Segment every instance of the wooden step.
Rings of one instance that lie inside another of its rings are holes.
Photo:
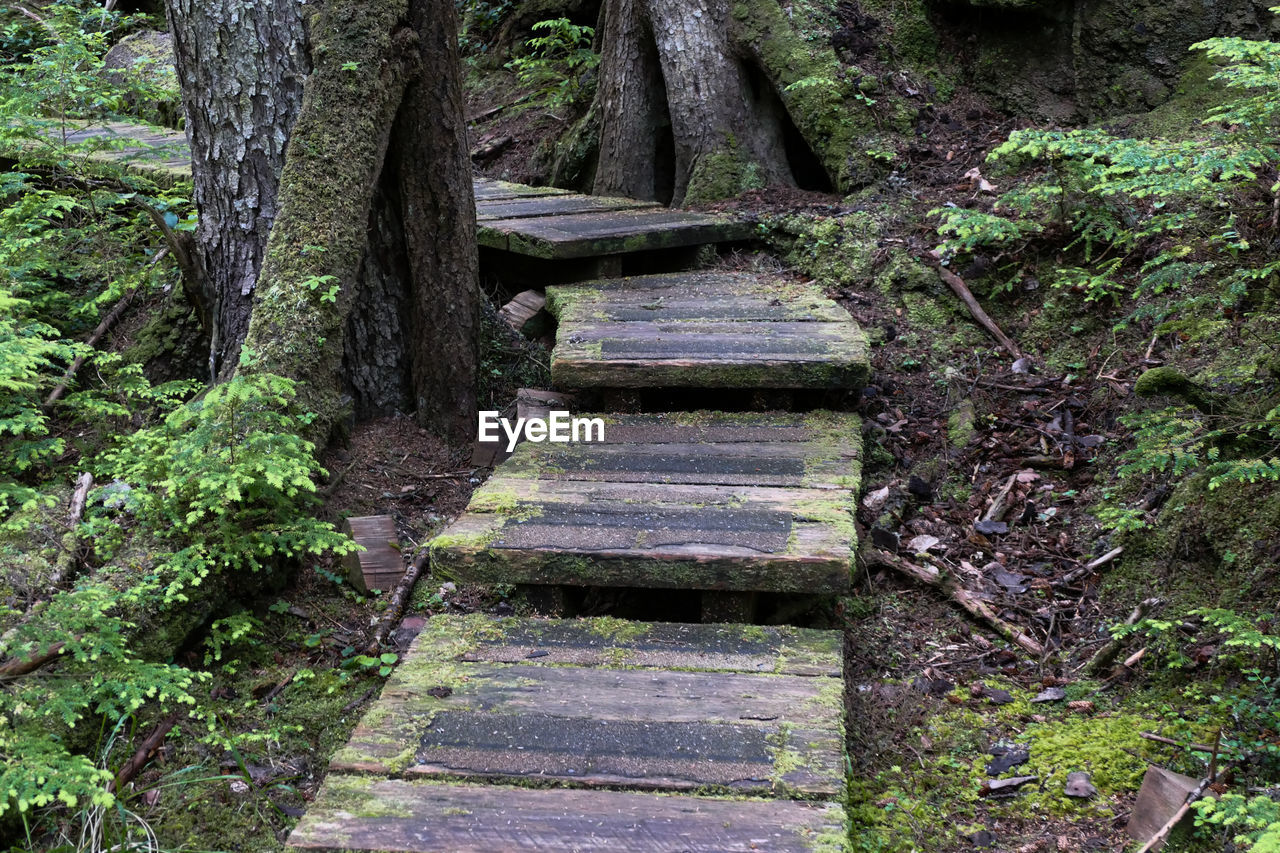
[[[644,388],[663,387],[811,389],[858,389],[865,383],[869,369],[866,337],[847,312],[811,285],[781,281],[771,276],[740,273],[691,272],[600,281],[547,288],[548,307],[560,322],[551,365],[553,383],[566,388]]]
[[[483,221],[479,223],[478,241],[481,246],[533,257],[553,260],[607,256],[749,239],[755,232],[749,223],[723,216],[645,207],[641,209],[623,209]]]
[[[657,416],[604,416],[604,441],[560,444],[524,442],[474,494],[466,512],[430,544],[433,572],[462,581],[781,592],[837,593],[848,590],[855,542],[853,519],[860,469],[860,421],[855,415],[819,412],[807,415],[758,413],[730,414],[700,412]]]
[[[477,222],[484,223],[502,220],[628,210],[660,209],[659,204],[623,198],[599,197],[563,194],[505,199],[482,199],[477,195],[476,208]]]
[[[846,828],[840,798],[845,787],[840,633],[780,627],[635,623],[614,619],[555,620],[503,619],[475,616],[432,618],[410,648],[346,746],[335,755],[318,798],[288,840],[291,847],[312,850],[424,851],[503,850],[837,850]]]

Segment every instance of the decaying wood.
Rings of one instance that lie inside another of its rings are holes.
[[[1000,491],[996,496],[988,509],[981,519],[983,521],[995,521],[1000,520],[1005,511],[1007,498],[1016,482],[1018,474],[1015,474],[1010,476]]]
[[[869,561],[891,568],[919,582],[943,591],[947,597],[975,618],[989,626],[1002,636],[1034,655],[1041,656],[1045,653],[1045,647],[1023,630],[999,617],[994,610],[973,591],[959,586],[944,576],[935,567],[918,565],[881,549],[874,549],[869,552]]]
[[[1009,354],[1015,358],[1021,357],[1022,353],[1014,342],[1001,330],[980,305],[962,278],[943,265],[940,255],[935,251],[929,251],[924,258],[934,266],[943,280],[964,303],[976,321],[994,337]]]
[[[181,716],[178,712],[174,712],[159,723],[142,743],[129,760],[119,771],[108,787],[109,792],[119,791],[137,775],[159,748],[167,734],[176,724]]]
[[[12,658],[0,664],[0,679],[15,678],[32,673],[58,658],[65,646],[65,642],[54,643],[45,653],[28,658]]]
[[[415,559],[397,586],[366,650],[371,655],[381,648],[386,639],[402,619],[407,602],[419,577],[429,561],[430,552],[424,549]]]
[[[478,146],[470,152],[470,156],[471,160],[482,163],[492,159],[503,152],[512,144],[513,140],[512,136],[502,136],[486,144]]]
[[[1121,637],[1114,637],[1093,656],[1084,668],[1087,673],[1096,674],[1111,663],[1122,649],[1124,642]],[[1146,617],[1151,610],[1163,603],[1160,598],[1149,598],[1144,600],[1137,605],[1122,625],[1131,627]]]
[[[79,541],[78,528],[86,507],[88,494],[94,483],[93,475],[88,472],[82,472],[77,479],[68,514],[68,531],[63,538],[63,550],[59,557],[56,569],[50,577],[49,582],[51,587],[58,587],[77,570],[79,561]]]
[[[137,293],[136,289],[125,294],[100,322],[85,343],[91,347],[95,346],[123,315],[130,305]],[[85,354],[76,357],[68,367],[59,382],[46,398],[42,405],[45,411],[50,410],[65,393],[70,383],[86,360]]]
[[[1195,802],[1199,800],[1212,782],[1214,777],[1211,775],[1204,778],[1193,792],[1189,794],[1183,804],[1165,824],[1139,849],[1138,853],[1149,853],[1160,848],[1167,840],[1170,833],[1187,815]]]

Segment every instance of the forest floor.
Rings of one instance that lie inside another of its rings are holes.
[[[901,293],[836,283],[834,294],[872,337],[873,375],[861,406],[867,441],[860,532],[872,550],[895,538],[904,557],[926,551],[964,586],[984,594],[1003,618],[1044,642],[1050,651],[1036,658],[971,621],[930,588],[922,588],[886,569],[860,567],[855,594],[801,614],[800,624],[844,630],[855,849],[864,850],[951,850],[1084,851],[1121,849],[1137,783],[1150,761],[1195,774],[1197,761],[1137,736],[1144,729],[1184,740],[1213,739],[1195,719],[1181,720],[1178,699],[1123,671],[1106,680],[1085,679],[1079,670],[1130,608],[1100,592],[1102,575],[1078,571],[1110,546],[1089,514],[1122,433],[1116,422],[1142,363],[1144,342],[1097,334],[1070,368],[1052,368],[1028,341],[1033,373],[1018,369],[954,306],[927,311]],[[212,693],[260,743],[212,756],[183,740],[173,741],[136,785],[161,838],[184,839],[188,850],[277,850],[317,788],[327,762],[381,686],[380,664],[361,660],[361,651],[384,604],[378,596],[360,596],[342,582],[340,566],[309,568],[260,608],[268,640],[244,652],[234,671],[221,673]],[[391,514],[407,550],[415,550],[459,512],[487,471],[470,467],[470,447],[450,447],[402,417],[364,424],[328,456],[327,516]],[[980,188],[970,173],[1014,125],[976,104],[955,103],[933,116],[926,142],[907,152],[899,176],[898,212],[880,244],[928,242],[925,212]],[[528,182],[525,164],[560,119],[551,113],[505,109],[476,126],[476,146],[510,138],[483,169],[490,176]],[[401,650],[424,619],[441,612],[530,612],[513,590],[459,588],[423,575],[395,644]],[[716,208],[771,221],[788,216],[833,218],[875,201],[786,189],[755,191]],[[744,246],[719,258],[723,265],[795,275],[776,251]],[[513,371],[535,345],[498,341],[489,372]],[[1015,294],[998,317],[1015,340],[1035,311]],[[155,787],[195,764],[226,774],[212,783]],[[1008,507],[1008,531],[981,533],[973,525],[998,498]],[[1066,775],[1086,770],[1098,792],[1091,800],[1064,796]],[[530,379],[527,365],[520,376],[501,376],[487,395],[499,405]],[[635,602],[608,596],[595,603],[594,613],[627,615]],[[1037,777],[1018,788],[993,790],[990,781],[1011,774]],[[485,112],[491,92],[469,105],[472,116]],[[1061,688],[1050,701],[1034,701],[1046,688]]]

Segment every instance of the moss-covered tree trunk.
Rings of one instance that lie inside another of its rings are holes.
[[[326,2],[311,32],[315,64],[289,144],[279,190],[279,212],[268,241],[245,343],[250,363],[240,369],[275,373],[298,380],[300,405],[315,414],[314,435],[322,440],[342,414],[339,389],[346,318],[355,295],[354,285],[365,252],[370,207],[389,143],[392,123],[410,79],[417,71],[417,35],[407,24],[408,0],[374,0],[370,2]]]
[[[195,262],[205,305],[198,306],[211,340],[210,371],[214,375],[232,372],[249,323],[254,288],[260,270],[267,238],[277,213],[277,188],[288,138],[302,101],[303,82],[308,70],[303,13],[306,7],[295,0],[260,0],[251,4],[234,0],[168,0],[167,9],[192,154],[194,199],[201,214],[196,237]]]
[[[849,191],[883,174],[883,166],[869,153],[885,135],[870,108],[876,101],[865,94],[880,87],[875,76],[841,61],[829,45],[804,38],[791,20],[806,17],[800,9],[785,11],[778,0],[607,0],[602,40],[600,77],[593,109],[601,119],[599,154],[593,192],[684,202],[705,201],[772,184]],[[663,126],[670,124],[670,141],[663,145]]]

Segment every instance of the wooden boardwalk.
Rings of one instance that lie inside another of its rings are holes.
[[[437,573],[463,581],[747,591],[841,593],[849,588],[854,546],[853,511],[860,470],[860,423],[855,415],[824,413],[804,415],[751,413],[731,415],[700,412],[688,414],[604,417],[604,440],[562,444],[524,442],[474,495],[467,512],[432,543],[432,566]]]
[[[553,383],[564,388],[706,388],[849,389],[863,387],[867,377],[868,361],[866,336],[843,309],[811,285],[779,281],[776,277],[742,273],[696,272],[646,276],[548,288],[548,305],[560,325],[551,365]]]
[[[841,798],[845,787],[840,637],[839,633],[767,627],[636,623],[613,619],[549,620],[436,617],[428,623],[345,748],[335,756],[320,794],[288,840],[292,848],[317,851],[402,851],[440,853],[511,851],[839,851],[847,832]]]
[[[474,179],[479,244],[483,247],[527,258],[552,261],[606,258],[614,261],[638,253],[749,239],[754,234],[752,225],[729,217],[672,210],[650,202],[575,194],[560,189],[532,187],[484,178]],[[67,142],[102,141],[102,147],[89,158],[118,163],[167,184],[190,176],[190,151],[184,132],[143,125],[114,122],[102,124],[79,123],[67,136]]]
[[[834,852],[847,849],[841,633],[744,625],[681,625],[604,619],[540,620],[436,616],[418,636],[347,744],[334,758],[316,799],[287,842],[297,850],[438,853],[641,851],[652,853]],[[475,494],[465,514],[430,545],[434,572],[466,580],[742,592],[841,593],[849,587],[855,543],[853,512],[860,471],[860,423],[852,413],[697,413],[605,416],[605,436],[595,443],[523,444]],[[560,324],[552,365],[556,384],[576,388],[773,388],[858,389],[867,376],[866,339],[844,311],[811,287],[745,274],[685,273],[549,288],[550,304]],[[476,179],[478,243],[545,271],[619,273],[623,258],[659,254],[686,261],[691,247],[752,237],[753,226],[726,217],[669,210],[654,204]],[[104,139],[99,156],[172,182],[190,174],[183,134],[130,125],[77,129],[75,139]]]

